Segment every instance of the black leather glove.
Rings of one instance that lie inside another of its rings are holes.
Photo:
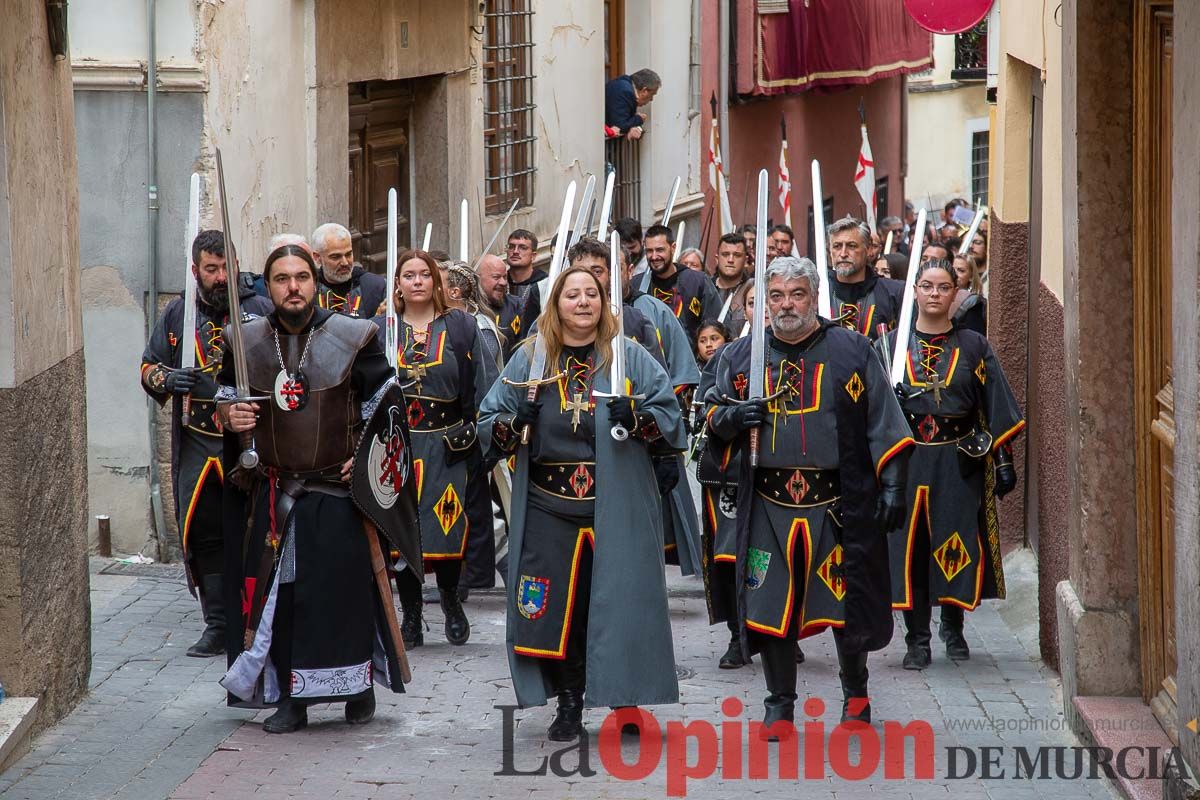
[[[660,495],[665,496],[677,485],[680,478],[680,472],[677,458],[673,456],[654,460],[653,465]]]
[[[164,382],[164,389],[168,394],[184,395],[190,393],[198,383],[198,372],[196,368],[170,370],[166,376]]]
[[[1017,479],[1011,449],[1007,443],[996,450],[995,457],[995,495],[1001,498],[1010,493],[1016,487]]]
[[[609,398],[607,404],[609,420],[614,426],[619,423],[628,431],[632,431],[636,426],[634,409],[632,400],[622,397]]]
[[[903,521],[906,508],[904,487],[896,485],[883,485],[880,489],[874,515],[874,519],[881,533],[886,533],[898,528]]]
[[[732,423],[741,431],[747,430],[761,426],[767,418],[767,405],[765,400],[759,399],[739,403],[735,408],[732,414]]]
[[[514,418],[513,425],[514,429],[519,433],[527,426],[532,426],[536,421],[540,412],[540,407],[536,402],[526,399],[520,401]]]

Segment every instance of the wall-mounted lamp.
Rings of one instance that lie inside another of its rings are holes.
[[[46,0],[46,6],[50,47],[56,61],[65,59],[68,54],[68,47],[67,0]]]

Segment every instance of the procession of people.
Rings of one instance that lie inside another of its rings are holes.
[[[818,251],[803,258],[789,226],[767,224],[763,173],[757,221],[716,235],[711,266],[699,249],[681,253],[669,218],[643,229],[637,219],[610,220],[607,200],[598,226],[570,226],[574,185],[548,249],[527,229],[509,233],[502,256],[400,249],[390,228],[386,275],[362,268],[349,229],[331,221],[305,236],[277,236],[260,264],[241,263],[221,230],[194,235],[190,290],[163,313],[143,356],[142,387],[160,403],[172,400],[172,474],[187,573],[207,627],[187,655],[228,658],[222,683],[232,705],[275,709],[262,728],[280,734],[303,728],[311,703],[344,702],[347,722],[364,724],[374,716],[376,683],[399,693],[421,665],[409,652],[426,644],[425,584],[435,585],[449,645],[470,641],[469,591],[501,581],[507,600],[505,648],[518,705],[558,704],[547,738],[569,742],[586,733],[584,709],[639,707],[680,702],[667,583],[668,564],[703,584],[710,624],[727,626],[730,642],[711,667],[734,670],[758,661],[764,681],[763,735],[779,739],[794,721],[802,640],[831,631],[837,655],[844,724],[871,723],[868,657],[892,641],[894,611],[902,612],[906,653],[899,668],[920,670],[932,662],[931,609],[940,607],[940,636],[950,660],[970,659],[963,615],[1005,592],[995,501],[1017,486],[1011,446],[1025,423],[985,332],[986,219],[981,210],[962,245],[885,220],[887,248],[867,222],[850,217],[819,224]]]

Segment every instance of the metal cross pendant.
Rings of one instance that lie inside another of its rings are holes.
[[[427,375],[427,371],[425,365],[421,363],[417,363],[407,367],[410,379],[414,382],[417,394],[421,393],[421,379]]]
[[[576,431],[580,421],[580,416],[582,412],[587,412],[590,408],[590,404],[583,399],[584,395],[579,392],[575,392],[571,401],[567,402],[564,408],[564,412],[569,411],[572,413],[572,426],[573,432]]]
[[[927,376],[926,384],[927,390],[933,392],[935,404],[940,407],[941,401],[941,390],[949,388],[949,384],[935,371],[932,376]]]

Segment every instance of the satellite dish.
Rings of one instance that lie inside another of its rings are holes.
[[[955,34],[964,32],[974,27],[986,17],[994,0],[904,0],[905,9],[915,22],[923,28],[935,34]]]

